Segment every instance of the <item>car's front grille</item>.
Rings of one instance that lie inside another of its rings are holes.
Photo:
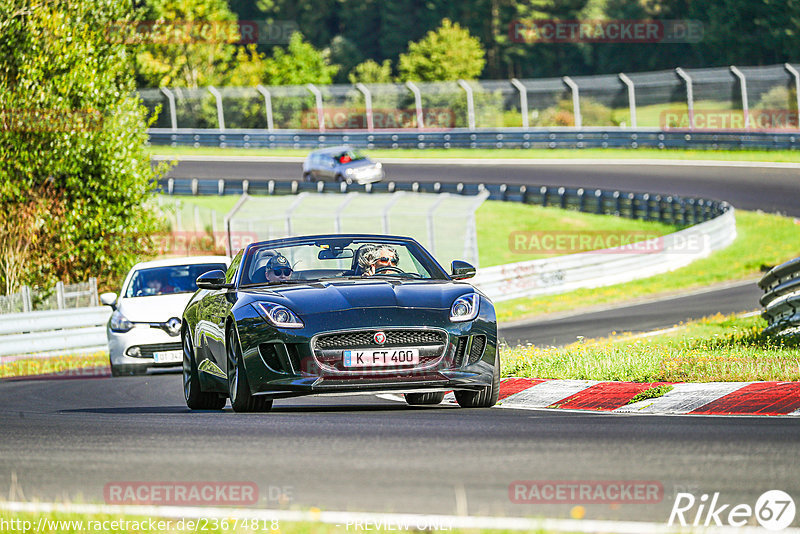
[[[320,335],[314,340],[313,347],[314,355],[317,361],[323,368],[329,371],[351,373],[363,373],[365,369],[345,368],[343,360],[343,354],[345,350],[358,349],[396,349],[406,347],[419,348],[419,365],[398,365],[394,370],[403,369],[409,370],[430,367],[442,358],[448,345],[448,336],[445,331],[429,329],[378,329],[341,332]],[[375,341],[376,332],[383,332],[386,337],[385,343],[379,344]],[[372,368],[369,372],[388,373],[394,371],[388,368]]]
[[[156,344],[140,345],[141,357],[147,357],[152,358],[155,352],[162,352],[178,350],[182,349],[182,342],[173,342],[171,343],[164,343]]]
[[[326,350],[333,349],[340,349],[407,346],[442,345],[446,343],[446,334],[440,331],[432,330],[405,329],[401,330],[380,330],[386,334],[386,342],[381,344],[375,343],[374,336],[379,330],[346,332],[346,333],[327,334],[319,336],[316,340],[314,348]]]

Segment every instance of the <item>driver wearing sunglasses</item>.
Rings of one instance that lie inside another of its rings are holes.
[[[363,260],[362,265],[364,276],[371,276],[379,272],[397,272],[401,270],[397,268],[398,258],[396,250],[392,247],[387,245],[381,245],[365,252],[362,256]]]
[[[279,254],[270,258],[270,259],[266,266],[266,278],[269,283],[280,282],[287,280],[291,277],[293,270],[287,258]]]

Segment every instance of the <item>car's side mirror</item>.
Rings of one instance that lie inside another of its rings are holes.
[[[100,295],[100,302],[102,305],[109,306],[113,309],[116,309],[116,303],[117,297],[116,293],[111,292],[107,292]]]
[[[452,273],[451,277],[456,280],[460,280],[467,279],[474,277],[476,273],[475,267],[468,263],[460,260],[453,260],[451,266]]]
[[[196,280],[197,288],[203,289],[216,290],[228,287],[225,281],[225,272],[221,270],[213,270],[200,275]]]

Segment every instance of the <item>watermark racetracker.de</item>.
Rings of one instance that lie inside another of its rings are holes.
[[[641,19],[619,20],[595,20],[591,19],[573,20],[539,19],[521,19],[510,22],[508,31],[511,42],[533,44],[540,43],[627,43],[634,44],[657,43],[697,43],[703,39],[704,29],[702,22],[695,20],[663,20]]]
[[[516,504],[654,504],[662,501],[664,494],[663,485],[658,481],[630,480],[518,480],[512,482],[508,488],[509,499]]]
[[[323,109],[322,118],[325,127],[331,129],[366,129],[370,127],[368,117],[365,109],[357,109],[345,107],[327,107]],[[372,110],[372,127],[376,129],[396,129],[417,127],[417,110],[405,108],[398,109],[388,108],[377,108]],[[423,108],[421,111],[422,123],[426,130],[451,129],[456,125],[455,114],[452,109],[442,108]],[[301,117],[301,129],[315,129],[319,126],[320,116],[316,110],[310,110],[303,113]]]
[[[659,235],[652,232],[635,230],[617,231],[554,230],[550,231],[513,231],[509,233],[508,244],[510,252],[523,255],[564,255],[578,253],[617,254],[652,254],[665,252],[674,253],[699,254],[707,250],[706,236],[693,234],[673,234],[668,237]]]
[[[797,110],[765,109],[748,110],[747,115],[741,110],[716,110],[694,109],[691,114],[687,109],[669,109],[660,112],[659,123],[661,128],[665,130],[673,129],[730,130],[752,129],[759,130],[796,130],[800,125]]]
[[[258,504],[261,497],[269,504],[285,506],[293,500],[294,489],[290,486],[271,485],[267,487],[265,493],[261,496],[257,483],[250,481],[199,481],[177,482],[151,481],[117,481],[106,484],[103,491],[105,503],[111,505],[148,505],[171,506],[252,506]]]
[[[167,45],[201,43],[212,44],[226,43],[243,45],[252,44],[288,44],[293,33],[300,31],[296,21],[288,20],[249,20],[227,21],[195,20],[148,20],[146,21],[118,21],[108,24],[105,29],[106,38],[109,42],[128,45]]]

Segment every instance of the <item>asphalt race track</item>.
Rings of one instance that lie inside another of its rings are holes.
[[[511,502],[509,487],[514,481],[653,481],[664,489],[657,502],[649,504],[586,504],[586,518],[666,522],[677,492],[720,494],[721,503],[753,505],[764,490],[780,489],[797,498],[800,493],[800,464],[794,460],[800,440],[800,418],[615,415],[552,410],[464,409],[449,406],[413,408],[389,398],[371,396],[317,397],[277,401],[271,413],[188,412],[183,401],[180,374],[160,374],[147,377],[49,380],[0,380],[0,492],[6,496],[13,475],[18,483],[10,499],[102,502],[105,485],[122,482],[235,481],[257,483],[262,507],[296,506],[305,509],[517,516],[569,517],[572,504],[528,504]],[[622,189],[724,198],[740,208],[758,208],[800,215],[800,173],[796,170],[774,169],[560,165],[455,167],[428,165],[387,165],[390,179],[501,182],[614,187]],[[758,292],[751,283],[657,302],[617,308],[531,325],[510,325],[502,335],[549,344],[573,341],[574,336],[658,328],[715,311],[731,312],[757,309]],[[299,164],[181,164],[172,175],[202,178],[296,179]]]
[[[535,345],[563,345],[576,341],[576,336],[594,338],[606,336],[611,332],[624,333],[639,333],[670,327],[682,321],[698,319],[713,313],[729,314],[760,310],[759,298],[763,294],[754,281],[747,281],[730,287],[703,291],[645,303],[611,307],[607,309],[586,313],[578,313],[519,324],[504,326],[501,322],[499,336],[511,345],[531,343]]]
[[[500,183],[546,185],[573,187],[596,187],[629,191],[691,196],[728,201],[737,208],[753,210],[758,209],[800,216],[800,168],[764,168],[748,167],[644,165],[611,163],[577,164],[530,163],[515,165],[467,165],[435,164],[420,162],[411,164],[386,163],[387,180],[430,182]],[[272,179],[280,181],[301,179],[301,163],[254,161],[187,161],[181,162],[169,172],[168,177],[208,179],[231,178],[261,181]]]
[[[13,471],[26,499],[52,500],[65,498],[102,503],[104,485],[129,481],[232,481],[257,483],[263,507],[278,508],[278,493],[284,493],[295,506],[337,510],[519,516],[568,517],[571,505],[516,504],[509,499],[509,485],[516,480],[652,480],[663,485],[662,501],[654,504],[586,505],[586,518],[666,521],[677,491],[721,492],[724,502],[754,502],[767,489],[779,489],[800,495],[800,465],[793,460],[800,437],[800,418],[626,416],[545,410],[417,408],[371,396],[323,397],[276,401],[274,411],[264,414],[236,414],[231,411],[188,413],[181,394],[180,374],[124,378],[0,382],[0,429],[0,474],[4,496]]]

